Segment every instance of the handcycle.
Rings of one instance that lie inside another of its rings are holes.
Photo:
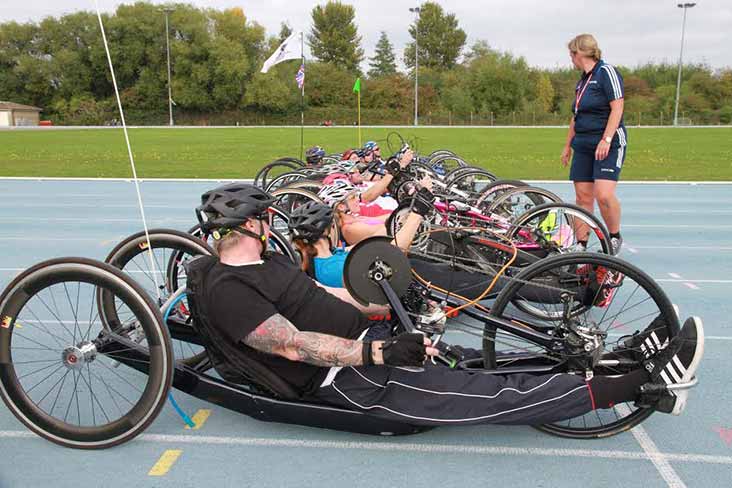
[[[0,296],[0,394],[11,412],[31,430],[50,441],[70,447],[92,449],[109,447],[128,441],[145,430],[162,409],[171,386],[196,397],[261,420],[298,424],[369,434],[402,435],[422,432],[424,427],[388,420],[374,414],[309,402],[299,397],[286,381],[254,361],[232,371],[207,340],[204,322],[196,314],[195,299],[200,268],[211,258],[191,259],[184,283],[158,303],[130,275],[111,265],[84,258],[59,258],[39,263],[17,276]],[[422,332],[437,342],[454,334],[478,339],[483,347],[479,358],[448,353],[442,360],[451,367],[471,369],[482,374],[569,372],[582,375],[621,374],[641,365],[612,333],[628,327],[644,327],[652,320],[671,337],[678,333],[679,321],[666,295],[644,272],[615,258],[595,253],[577,253],[549,258],[526,268],[496,294],[487,287],[485,297],[494,300],[490,308],[450,292],[412,283],[408,259],[384,238],[372,238],[361,243],[350,252],[345,271],[345,284],[353,296],[363,302],[390,304],[401,329]],[[652,405],[624,405],[538,428],[556,435],[581,438],[603,437],[627,430],[653,413]],[[207,348],[197,355],[178,359],[173,350],[171,339]],[[451,308],[449,323],[444,314],[425,309],[428,296]],[[621,274],[622,283],[605,284],[605,277]],[[542,320],[524,311],[532,307],[541,311]]]

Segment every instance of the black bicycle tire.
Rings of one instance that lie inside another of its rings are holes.
[[[667,324],[670,339],[679,333],[679,327],[678,320],[672,304],[667,296],[654,280],[644,272],[635,266],[610,255],[605,255],[597,253],[572,253],[548,258],[538,262],[528,267],[516,276],[499,294],[491,307],[490,315],[500,317],[508,304],[512,302],[512,295],[521,287],[523,282],[554,267],[568,266],[579,263],[590,263],[604,265],[610,263],[625,275],[630,276],[646,290],[658,306],[665,319],[671,319]],[[572,429],[550,424],[535,426],[539,430],[554,435],[569,438],[581,439],[607,437],[630,429],[647,418],[655,411],[651,408],[643,408],[635,411],[623,419],[602,428]],[[495,334],[496,328],[486,322],[484,330],[483,348],[485,365],[495,368]]]
[[[150,361],[156,368],[147,375],[155,384],[148,383],[138,405],[144,400],[147,405],[139,408],[140,412],[135,412],[137,405],[122,417],[128,420],[134,416],[132,427],[125,428],[130,422],[120,420],[104,426],[70,428],[39,409],[27,396],[18,383],[11,363],[0,361],[0,396],[16,418],[37,435],[62,446],[80,449],[100,449],[112,447],[128,441],[143,432],[155,419],[164,405],[172,382],[173,358],[167,328],[163,327],[160,311],[141,287],[115,267],[92,259],[71,257],[53,259],[39,263],[21,273],[5,289],[0,297],[0,311],[3,316],[15,317],[22,308],[35,294],[51,284],[75,280],[81,280],[82,275],[90,284],[112,287],[132,302],[130,306],[152,345],[156,359]],[[0,357],[10,358],[11,339],[13,324],[0,330]]]

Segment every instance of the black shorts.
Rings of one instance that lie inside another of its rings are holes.
[[[615,144],[610,147],[608,155],[604,160],[599,160],[595,159],[595,148],[590,149],[583,146],[574,150],[570,172],[569,179],[578,182],[590,182],[599,179],[611,180],[618,181],[625,157],[625,146]]]

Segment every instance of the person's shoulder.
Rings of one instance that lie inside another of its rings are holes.
[[[611,78],[617,78],[620,74],[618,68],[611,64],[601,60],[598,67],[598,72],[606,77]]]
[[[295,263],[288,257],[282,254],[275,252],[268,252],[264,257],[265,264],[269,264],[278,266],[293,267],[299,269]]]

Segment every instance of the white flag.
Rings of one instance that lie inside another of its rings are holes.
[[[301,32],[297,31],[291,34],[277,49],[265,62],[261,70],[262,73],[267,73],[271,67],[281,62],[292,59],[297,59],[302,57]]]

